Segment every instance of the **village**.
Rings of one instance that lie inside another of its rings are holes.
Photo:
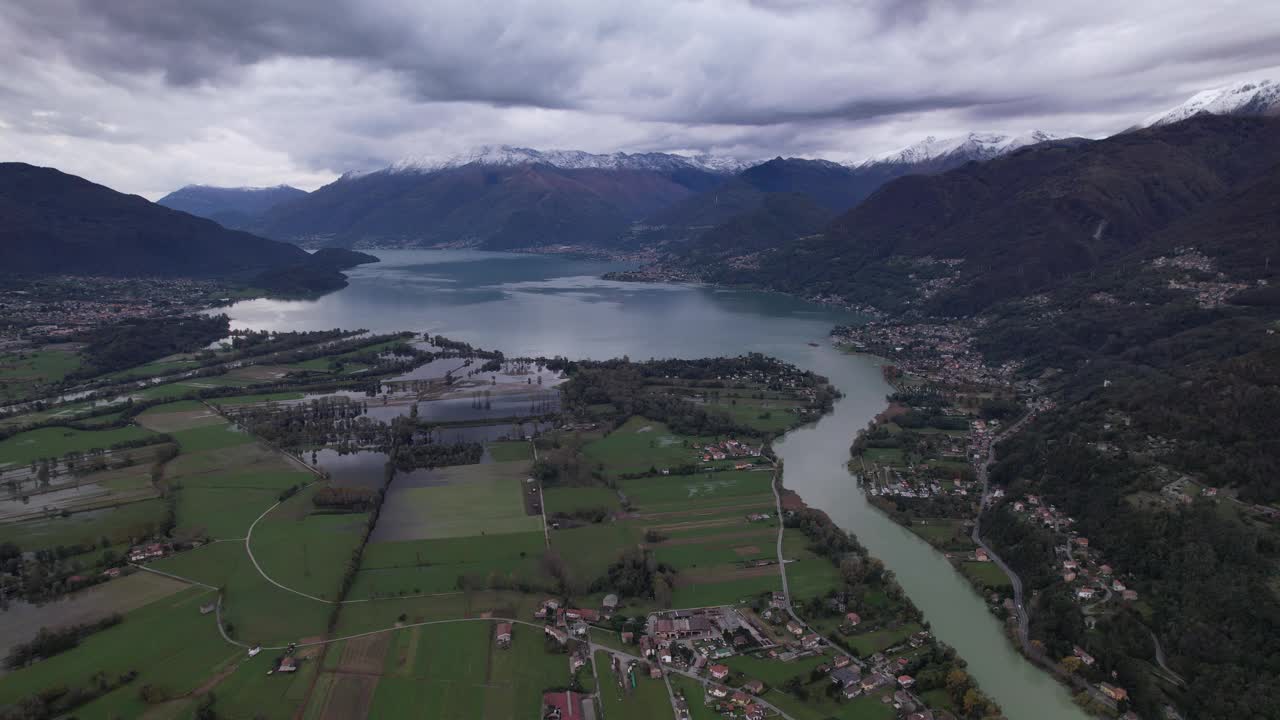
[[[694,702],[724,717],[758,720],[783,714],[765,697],[771,688],[765,680],[735,668],[735,658],[748,658],[755,666],[772,665],[771,676],[785,673],[789,664],[810,681],[825,676],[831,696],[844,701],[874,696],[906,720],[932,720],[936,716],[912,690],[916,680],[909,674],[919,651],[934,642],[929,631],[918,631],[899,644],[861,659],[834,645],[796,619],[789,619],[787,598],[782,592],[773,592],[761,612],[749,607],[724,606],[655,612],[624,624],[610,623],[618,597],[608,594],[601,609],[568,608],[556,599],[545,599],[533,616],[542,622],[546,640],[566,649],[571,675],[592,663],[593,654],[609,663],[607,677],[596,668],[598,683],[614,677],[624,695],[636,690],[638,677],[654,679],[675,676],[695,681],[698,692],[672,692],[671,703],[678,719],[690,719]],[[545,720],[595,717],[591,693],[583,691],[545,692],[541,717]],[[496,624],[494,644],[503,649],[511,647],[513,626],[509,621]],[[862,618],[850,611],[839,629],[842,634],[855,634]],[[609,626],[636,627],[615,633]]]
[[[5,320],[0,326],[0,350],[16,349],[33,342],[62,339],[95,327],[132,318],[149,318],[193,311],[218,302],[227,291],[216,283],[189,279],[58,276],[23,285],[20,289],[0,288],[0,316]]]

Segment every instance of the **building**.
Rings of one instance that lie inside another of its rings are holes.
[[[730,670],[728,667],[722,664],[718,664],[710,666],[709,671],[710,676],[718,680],[722,680],[729,676]]]
[[[764,682],[758,679],[750,679],[742,685],[742,689],[754,695],[760,695],[764,690]]]
[[[846,688],[852,686],[857,686],[861,681],[860,674],[855,670],[851,668],[839,668],[832,671],[829,676],[832,683],[842,688]]]
[[[914,685],[914,678],[908,675],[903,675],[897,676],[897,682],[899,686],[905,689],[910,687]]]
[[[792,620],[787,622],[786,627],[787,631],[797,638],[801,636],[804,632],[804,628],[796,621]]]
[[[806,649],[813,649],[818,647],[821,643],[821,637],[815,633],[811,633],[805,636],[804,636],[801,642],[802,647]]]
[[[751,696],[744,692],[740,691],[736,691],[732,693],[730,700],[733,704],[744,707],[749,704],[751,704],[752,699]]]
[[[616,609],[619,603],[619,599],[616,594],[610,593],[603,598],[602,606],[606,614],[612,614]]]
[[[297,660],[291,655],[286,655],[280,662],[277,668],[277,672],[288,673],[295,672],[298,668]]]
[[[852,658],[848,655],[840,654],[834,658],[833,662],[834,668],[844,668],[849,666],[852,662]]]
[[[845,617],[847,623],[851,626],[855,627],[860,624],[861,620],[860,616],[854,612],[848,612]]]
[[[1127,699],[1127,690],[1104,682],[1099,684],[1099,689],[1108,697],[1117,702],[1119,702]]]
[[[579,720],[586,717],[582,706],[586,695],[569,691],[545,693],[542,699],[542,712],[541,717],[545,720]]]
[[[660,640],[685,639],[712,635],[714,631],[710,622],[706,617],[696,616],[685,618],[659,618],[654,624],[654,633]]]
[[[713,697],[720,698],[724,698],[728,696],[729,692],[728,688],[721,685],[709,685],[707,693]]]
[[[495,632],[495,640],[497,647],[504,649],[509,648],[512,642],[512,633],[513,627],[511,623],[507,622],[501,622],[497,624]]]
[[[544,629],[545,634],[555,639],[558,643],[562,645],[568,642],[569,637],[567,632],[548,624]]]

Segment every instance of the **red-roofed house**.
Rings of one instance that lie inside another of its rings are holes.
[[[722,680],[728,676],[731,670],[726,666],[721,664],[710,665],[709,672],[714,679]]]
[[[542,718],[546,720],[579,720],[585,717],[583,706],[584,694],[568,691],[560,692],[544,693],[542,700],[543,707]]]

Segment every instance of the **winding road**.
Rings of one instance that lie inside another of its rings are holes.
[[[992,440],[988,447],[986,456],[978,468],[978,478],[982,485],[982,495],[978,514],[975,518],[971,537],[974,543],[986,551],[989,557],[1010,579],[1014,592],[1014,603],[1018,626],[1017,631],[1018,640],[1024,652],[1030,655],[1032,648],[1029,637],[1029,613],[1025,605],[1023,585],[1020,578],[981,537],[981,519],[990,501],[989,468],[994,461],[995,448],[998,443],[1017,432],[1034,417],[1034,413],[1029,413]]]

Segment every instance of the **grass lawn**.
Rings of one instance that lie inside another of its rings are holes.
[[[732,670],[743,673],[748,678],[760,679],[772,688],[780,688],[787,680],[800,675],[804,682],[808,682],[811,671],[819,665],[830,660],[830,656],[824,655],[808,657],[791,662],[786,662],[743,655],[731,657],[724,661]]]
[[[638,666],[634,673],[636,686],[632,689],[624,674],[623,680],[625,688],[619,684],[619,677],[611,670],[610,653],[598,650],[595,655],[595,662],[599,675],[600,695],[605,717],[611,720],[652,720],[656,718],[664,718],[672,714],[669,696],[663,681],[651,679]],[[623,674],[627,670],[624,663],[622,668]]]
[[[521,441],[489,442],[488,447],[490,455],[494,462],[533,461],[532,443]]]
[[[540,515],[526,515],[522,497],[528,466],[527,461],[458,466],[436,470],[433,479],[438,478],[441,483],[425,487],[400,487],[393,481],[374,536],[378,540],[425,539],[541,531],[542,523]]]
[[[0,442],[0,467],[6,464],[23,465],[42,458],[59,458],[69,452],[82,452],[94,449],[106,449],[117,443],[142,439],[154,435],[149,430],[135,426],[105,430],[87,431],[64,427],[47,427],[17,434]]]
[[[707,442],[705,439],[676,435],[664,424],[635,416],[607,436],[586,445],[583,449],[583,456],[593,464],[603,465],[605,473],[612,476],[624,473],[644,472],[653,467],[664,469],[695,462],[699,459],[691,446]]]
[[[978,581],[984,586],[996,589],[1012,587],[1009,578],[995,563],[991,562],[966,561],[961,564],[961,570],[965,575]]]
[[[459,576],[469,576],[484,580],[493,574],[536,584],[548,583],[541,570],[541,560],[544,550],[544,539],[541,531],[533,532],[437,539],[371,543],[365,547],[361,565],[350,594],[353,599],[388,595],[451,592],[458,589]]]
[[[579,510],[605,507],[612,511],[619,509],[619,500],[615,491],[605,487],[553,487],[542,490],[547,514],[558,512],[570,513]]]
[[[903,642],[913,634],[922,630],[921,626],[915,623],[910,623],[893,629],[875,631],[851,636],[847,638],[850,646],[856,648],[862,657],[866,657]]]
[[[168,361],[158,360],[143,365],[109,374],[104,377],[116,380],[121,380],[137,378],[146,378],[182,372],[198,367],[200,363],[194,360],[174,360]]]

